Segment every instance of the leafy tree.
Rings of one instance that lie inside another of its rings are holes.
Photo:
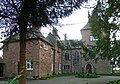
[[[85,43],[81,41],[79,43],[82,49],[82,52],[81,53],[85,59],[85,60],[89,60],[90,59],[95,61],[93,62],[97,62],[98,58],[97,56],[96,58],[97,51],[96,50],[96,46],[90,45],[83,44]]]
[[[98,40],[96,41],[97,47],[97,52],[100,52],[102,54],[102,58],[106,58],[110,59],[114,57],[118,57],[120,55],[119,51],[120,43],[118,39],[117,40],[118,36],[117,33],[119,32],[120,28],[120,1],[118,0],[99,0],[97,5],[93,12],[91,18],[90,16],[91,30],[92,32],[95,37],[97,37]]]
[[[25,70],[26,62],[25,58],[26,42],[26,36],[27,32],[31,31],[34,28],[36,28],[44,26],[51,25],[51,26],[58,23],[58,18],[62,18],[70,15],[76,9],[80,8],[80,4],[85,1],[88,1],[86,0],[52,0],[1,0],[0,7],[0,28],[4,28],[5,31],[3,32],[5,36],[10,38],[11,37],[17,34],[19,34],[20,46],[20,70],[21,68],[20,72],[22,75],[19,82],[21,84],[25,84],[26,82],[26,68]]]

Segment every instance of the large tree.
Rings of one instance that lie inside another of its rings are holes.
[[[22,75],[19,82],[21,84],[26,84],[26,67],[25,69],[26,63],[26,59],[25,61],[26,55],[26,35],[28,31],[28,30],[32,30],[33,28],[45,26],[49,25],[53,25],[58,23],[58,18],[62,18],[70,15],[76,9],[80,8],[80,4],[85,1],[88,1],[86,0],[1,0],[0,7],[0,28],[4,28],[5,31],[4,32],[5,36],[9,37],[13,36],[17,34],[19,34],[20,46],[20,59],[19,57],[20,63],[20,74]]]
[[[120,0],[98,0],[98,3],[92,14],[91,18],[90,16],[91,30],[93,34],[95,38],[96,36],[98,40],[96,41],[97,47],[96,45],[97,49],[95,49],[99,52],[100,52],[102,58],[109,58],[107,59],[116,58],[120,56],[119,50],[120,52],[120,45],[119,36],[118,32],[120,31]]]

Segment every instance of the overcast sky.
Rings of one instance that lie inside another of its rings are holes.
[[[88,21],[88,10],[90,12],[94,9],[89,9],[85,8],[82,7],[81,9],[74,11],[74,13],[68,17],[61,19],[60,18],[60,23],[64,25],[62,26],[56,26],[56,27],[58,30],[59,35],[62,40],[64,39],[64,35],[66,32],[68,39],[79,39],[80,40],[82,38],[80,30],[85,26]],[[85,7],[86,6],[89,8],[89,4],[91,8],[92,7],[93,7],[98,3],[96,1],[98,0],[88,0],[88,3],[86,4],[81,5]],[[41,30],[44,35],[47,36],[47,35],[51,30],[53,28],[42,28],[42,30]]]
[[[56,26],[56,27],[58,30],[59,35],[61,39],[64,39],[64,35],[66,32],[68,39],[81,39],[81,35],[80,31],[84,26],[87,22],[88,20],[88,10],[84,8],[81,9],[77,10],[76,10],[73,14],[68,17],[61,19],[60,18],[60,23],[63,25],[59,26]],[[45,36],[50,32],[52,28],[51,29],[49,28],[42,28],[41,32],[42,30],[42,32]]]

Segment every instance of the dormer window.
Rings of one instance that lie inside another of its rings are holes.
[[[44,43],[44,49],[47,50],[48,50],[48,44],[46,43]]]

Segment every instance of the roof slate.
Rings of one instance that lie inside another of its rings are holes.
[[[34,39],[38,40],[36,39],[44,41],[50,44],[51,45],[52,45],[42,34],[41,32],[33,31],[29,32],[28,32],[26,36],[27,36],[27,40],[36,40]],[[14,35],[13,35],[7,38],[3,41],[3,43],[6,42],[13,42],[20,41],[19,33]]]

